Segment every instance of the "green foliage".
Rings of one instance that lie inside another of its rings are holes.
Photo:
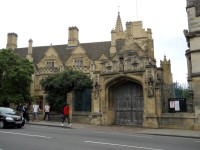
[[[66,96],[69,91],[76,90],[80,90],[86,88],[91,87],[93,82],[92,81],[89,76],[82,72],[70,70],[71,69],[68,69],[64,71],[63,72],[52,75],[41,81],[41,84],[47,94],[47,100],[51,106],[53,110],[59,112],[60,110],[66,102]]]
[[[62,112],[64,104],[66,104],[66,95],[58,93],[50,93],[47,95],[47,99],[49,103],[51,106],[51,110],[55,110],[55,111],[60,113],[61,112]]]
[[[11,50],[4,49],[0,50],[0,92],[0,105],[7,105],[10,103],[23,103],[32,101],[32,98],[30,94],[30,86],[32,82],[32,75],[34,72],[34,68],[32,64],[27,59],[21,58],[13,53],[12,50]]]
[[[174,93],[176,98],[183,98],[190,99],[189,89],[187,87],[176,82],[177,83],[172,84],[174,85]]]

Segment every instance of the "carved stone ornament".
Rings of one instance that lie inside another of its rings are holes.
[[[153,72],[149,69],[148,71],[147,69],[146,76],[147,89],[148,91],[147,92],[149,97],[155,96],[154,95],[154,81],[155,83],[152,73]]]
[[[97,81],[94,86],[94,88],[95,100],[98,96],[99,97],[100,86]]]
[[[148,82],[148,96],[150,97],[154,96],[154,85],[153,84],[154,82],[152,77],[149,77]]]

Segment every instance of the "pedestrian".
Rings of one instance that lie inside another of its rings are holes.
[[[70,121],[70,108],[68,103],[64,106],[63,111],[63,116],[61,125],[63,126],[66,119],[67,117],[68,122],[68,126],[71,127],[72,125]]]
[[[30,118],[29,117],[28,108],[28,104],[25,104],[22,109],[24,120],[25,118],[25,122],[29,122]]]
[[[44,118],[44,122],[46,120],[46,116],[48,116],[48,121],[51,121],[50,114],[50,107],[49,103],[46,103],[45,107],[44,105],[44,114],[45,112]]]
[[[37,101],[33,106],[33,122],[34,120],[39,121],[38,118],[38,114],[39,106]]]
[[[22,116],[22,105],[23,104],[19,103],[16,108],[16,113],[21,116]]]

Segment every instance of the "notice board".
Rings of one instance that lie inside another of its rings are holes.
[[[168,98],[168,111],[169,113],[180,112],[187,112],[186,98]]]

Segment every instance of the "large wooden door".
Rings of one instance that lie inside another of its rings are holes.
[[[142,125],[143,123],[143,90],[141,85],[137,83],[133,82],[125,82],[125,83],[114,85],[109,92],[113,93],[108,95],[110,95],[110,100],[112,100],[115,106],[116,113],[115,122],[116,124],[133,125]]]

